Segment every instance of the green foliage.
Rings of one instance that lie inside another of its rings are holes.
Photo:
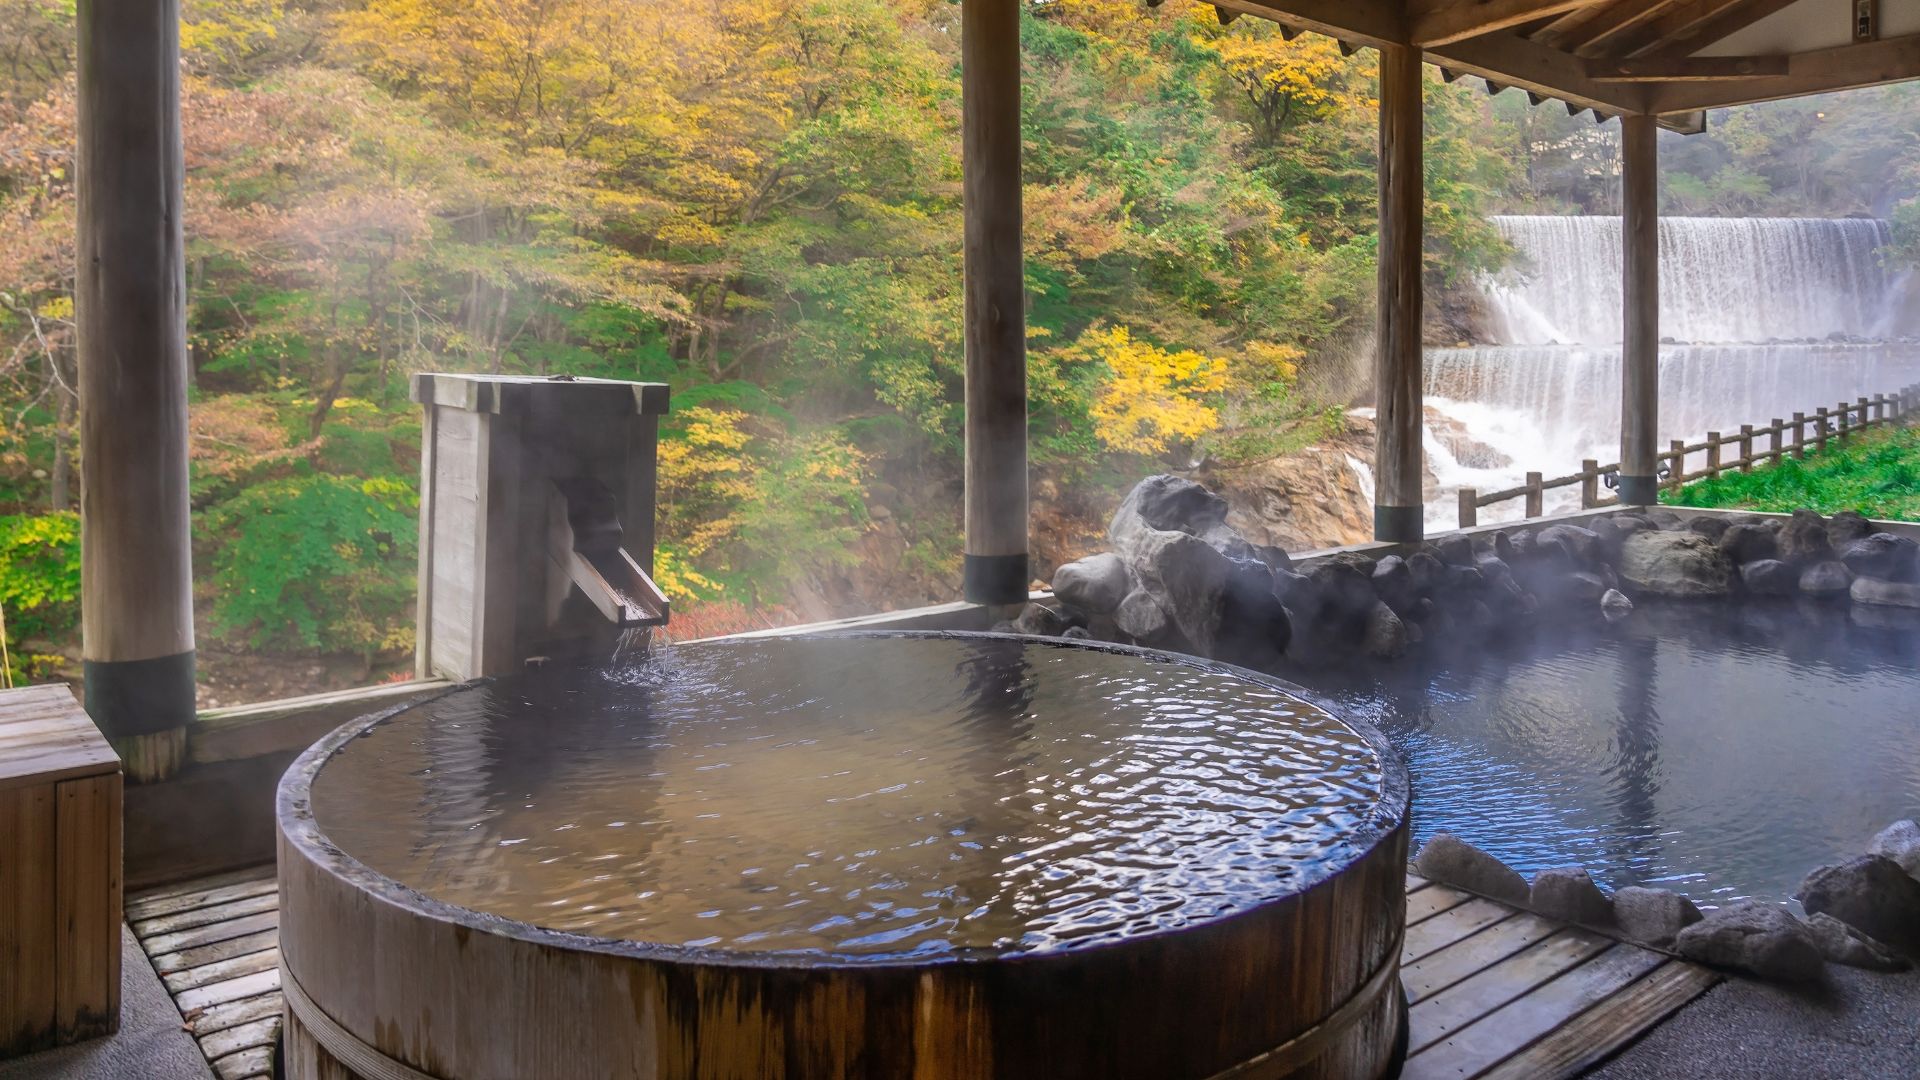
[[[371,655],[410,645],[417,494],[403,481],[382,476],[363,480],[320,474],[286,478],[250,487],[199,517],[197,533],[224,539],[212,552],[209,580],[217,595],[212,613],[215,632],[234,635],[257,648],[315,649]]]
[[[1789,459],[1745,473],[1732,472],[1685,486],[1679,493],[1663,493],[1663,501],[1686,506],[1746,509],[1769,512],[1786,512],[1807,507],[1825,514],[1852,509],[1874,519],[1920,520],[1920,428],[1903,427],[1868,431],[1844,443],[1830,443],[1825,450],[1810,453],[1805,460]]]
[[[80,544],[78,515],[70,512],[0,516],[0,607],[4,609],[9,644],[28,637],[51,638],[70,632],[78,623],[80,588]]]

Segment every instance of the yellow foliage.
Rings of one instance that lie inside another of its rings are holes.
[[[1193,440],[1219,426],[1218,411],[1203,399],[1227,388],[1229,364],[1223,359],[1208,357],[1192,350],[1168,351],[1148,342],[1135,340],[1126,326],[1095,327],[1085,332],[1074,348],[1083,358],[1104,364],[1109,374],[1090,410],[1100,442],[1113,451],[1141,454],[1163,454],[1174,442]]]
[[[1261,341],[1245,344],[1241,352],[1241,362],[1247,376],[1246,381],[1254,385],[1275,382],[1292,383],[1298,375],[1298,364],[1305,354],[1301,348],[1289,344]]]

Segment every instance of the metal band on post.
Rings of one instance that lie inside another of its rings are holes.
[[[1322,1021],[1291,1039],[1240,1064],[1213,1075],[1207,1080],[1251,1080],[1256,1077],[1284,1076],[1313,1061],[1333,1045],[1340,1035],[1367,1015],[1387,994],[1401,991],[1399,958],[1404,939],[1404,927],[1390,946],[1388,957],[1358,990]],[[1404,1026],[1406,1020],[1403,1012],[1399,1022]]]
[[[1634,476],[1619,474],[1617,484],[1619,503],[1626,506],[1651,506],[1657,502],[1658,478],[1654,476]]]
[[[356,1076],[368,1080],[444,1080],[395,1059],[363,1041],[338,1023],[313,1002],[289,970],[283,956],[279,969],[280,985],[288,1017],[326,1053]]]

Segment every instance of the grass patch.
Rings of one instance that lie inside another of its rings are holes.
[[[1853,509],[1874,519],[1920,520],[1920,428],[1904,427],[1872,429],[1843,445],[1831,442],[1825,451],[1810,453],[1804,461],[1788,458],[1775,465],[1758,467],[1751,473],[1728,472],[1712,479],[1691,483],[1678,492],[1662,492],[1661,501],[1672,505],[1778,512],[1809,508],[1824,514]]]

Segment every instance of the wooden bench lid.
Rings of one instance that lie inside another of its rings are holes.
[[[0,788],[43,783],[118,772],[121,764],[110,745],[64,684],[52,684],[0,691]]]

